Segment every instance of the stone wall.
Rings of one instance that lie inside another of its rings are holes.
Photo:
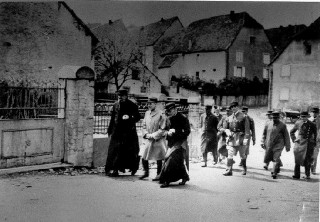
[[[54,2],[2,2],[0,5],[0,31],[1,35],[0,42],[0,78],[14,77],[38,80],[51,80],[56,81],[58,77],[57,75],[60,69],[65,65],[76,66],[91,66],[91,36],[86,34],[82,26],[76,20],[62,3]]]
[[[94,82],[89,80],[83,79],[75,79],[73,80],[66,80],[66,89],[67,93],[66,100],[66,109],[65,138],[65,162],[71,163],[75,166],[91,166],[93,159],[93,131],[94,121],[93,117],[94,113]]]

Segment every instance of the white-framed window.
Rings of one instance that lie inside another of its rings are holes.
[[[236,51],[236,62],[243,62],[243,52],[241,51]]]
[[[280,93],[280,100],[284,100],[285,101],[289,100],[289,92],[290,92],[289,88],[281,88]]]
[[[141,86],[140,91],[142,93],[146,93],[147,89],[147,87],[143,86]]]
[[[263,63],[265,64],[269,64],[270,62],[270,54],[266,53],[264,53],[263,56]]]
[[[290,65],[283,65],[281,68],[281,75],[282,77],[286,77],[290,76]]]
[[[263,79],[269,79],[269,69],[265,68],[263,68]]]
[[[238,66],[234,66],[234,76],[237,77],[245,77],[245,67]]]

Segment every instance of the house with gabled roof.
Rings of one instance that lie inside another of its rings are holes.
[[[278,109],[306,110],[311,106],[320,106],[320,25],[320,17],[304,30],[292,38],[283,49],[277,55],[272,61],[270,65],[274,71],[271,76],[269,98],[269,108]]]
[[[270,42],[274,49],[275,53],[276,54],[280,52],[285,48],[295,35],[307,28],[307,26],[303,24],[299,24],[301,25],[289,25],[285,27],[281,26],[277,28],[273,28],[267,29],[265,31],[268,37]]]
[[[166,84],[170,84],[170,80],[172,76],[180,77],[187,76],[209,82],[213,81],[217,83],[224,78],[239,77],[245,77],[249,79],[256,77],[261,80],[268,77],[269,70],[268,66],[274,53],[271,45],[265,33],[263,26],[260,24],[246,12],[236,13],[232,10],[230,14],[213,17],[196,21],[190,24],[185,31],[176,36],[180,41],[170,52],[162,55],[164,57],[158,68],[159,68],[158,76]]]
[[[98,39],[84,23],[66,3],[60,2],[0,2],[0,31],[1,35],[0,42],[0,79],[8,78],[33,80],[38,81],[51,81],[56,82],[60,78],[75,78],[75,71],[71,72],[65,72],[62,70],[77,70],[82,66],[93,67],[93,55],[92,51],[98,42]]]

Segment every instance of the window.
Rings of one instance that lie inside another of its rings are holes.
[[[250,44],[255,44],[256,38],[255,36],[250,36],[250,40],[249,38]]]
[[[140,79],[139,76],[139,70],[133,69],[132,72],[132,79],[135,80],[139,80]]]
[[[237,51],[236,54],[236,62],[243,62],[243,52],[239,51]]]
[[[280,100],[289,100],[289,88],[281,88],[280,93]]]
[[[289,77],[290,75],[290,65],[283,65],[281,69],[281,76],[284,77]]]
[[[263,68],[263,79],[269,79],[269,69],[265,68]]]
[[[303,42],[305,50],[305,55],[310,55],[312,50],[311,44],[307,41],[305,41]]]
[[[270,54],[266,53],[264,53],[263,56],[263,63],[265,64],[269,64],[270,62]]]
[[[199,79],[199,72],[196,72],[196,79]]]
[[[245,67],[242,67],[234,66],[234,76],[237,77],[245,77]]]
[[[140,90],[141,93],[146,93],[146,89],[148,89],[146,87],[142,86]]]

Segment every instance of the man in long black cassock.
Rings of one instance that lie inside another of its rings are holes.
[[[139,144],[138,137],[136,129],[136,122],[140,121],[140,116],[139,112],[138,107],[135,103],[128,99],[128,91],[123,89],[118,91],[119,100],[114,103],[112,110],[111,118],[108,130],[108,136],[111,136],[107,159],[105,167],[105,171],[106,175],[114,177],[119,175],[118,171],[125,172],[125,169],[130,169],[133,176],[137,171],[139,166]]]

